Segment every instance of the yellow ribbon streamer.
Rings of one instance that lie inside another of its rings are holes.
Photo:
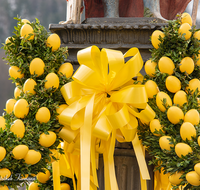
[[[115,174],[113,157],[116,139],[122,142],[132,142],[140,168],[141,175],[144,180],[149,179],[149,175],[144,156],[142,152],[142,146],[136,134],[138,123],[137,118],[149,123],[155,116],[154,112],[147,103],[148,100],[144,85],[134,85],[132,78],[137,76],[142,80],[141,74],[139,73],[143,66],[143,62],[140,54],[138,48],[132,48],[124,55],[119,51],[107,49],[100,50],[95,46],[91,46],[78,52],[77,56],[80,66],[73,76],[73,82],[68,83],[61,88],[61,92],[66,102],[69,106],[60,114],[59,121],[64,126],[58,135],[65,140],[68,145],[65,151],[72,155],[76,153],[80,154],[80,168],[72,166],[77,179],[77,189],[86,190],[98,188],[98,182],[96,172],[99,153],[103,154],[104,159],[105,177],[105,190],[117,190],[118,188]],[[126,57],[131,58],[125,63],[124,61]],[[73,161],[68,161],[69,164],[74,165]]]
[[[81,128],[80,136],[81,146],[80,152],[81,162],[81,189],[90,189],[90,181],[87,180],[90,179],[90,160],[91,142],[91,137],[92,123],[93,109],[94,99],[95,95],[94,94],[88,103],[85,109],[85,115],[84,124]]]
[[[55,161],[52,163],[53,177],[53,182],[54,190],[60,190],[61,189],[60,184],[60,172],[59,165],[59,161]]]
[[[146,163],[145,158],[143,152],[143,148],[140,141],[139,140],[137,134],[136,135],[133,141],[132,142],[135,152],[137,160],[139,165],[140,171],[147,171],[145,172],[141,172],[142,178],[145,179],[150,179],[150,177],[148,171],[147,165],[144,163]]]

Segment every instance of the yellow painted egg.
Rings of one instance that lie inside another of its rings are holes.
[[[54,51],[55,51],[60,47],[61,43],[60,37],[56,34],[54,33],[55,34],[51,34],[47,39],[47,43],[46,41],[47,47],[51,47],[53,52]]]
[[[11,126],[10,131],[14,133],[17,137],[23,138],[24,136],[25,130],[25,126],[22,120],[18,119],[16,120],[15,120],[13,124]]]
[[[40,145],[45,147],[49,147],[55,143],[57,137],[55,133],[51,131],[48,131],[49,134],[42,133],[40,136],[39,141],[39,143]]]
[[[56,110],[56,111],[59,115],[58,114],[57,119],[59,119],[59,117],[63,110],[67,108],[69,106],[66,104],[63,104],[59,105],[59,106]]]
[[[148,62],[147,60],[144,66],[144,67],[146,74],[150,76],[150,77],[154,77],[155,72],[156,72],[155,68],[156,68],[157,63],[150,60],[148,60]]]
[[[37,163],[41,160],[41,153],[38,151],[33,150],[29,150],[26,155],[24,159],[25,161],[25,163],[33,165]]]
[[[72,76],[73,72],[73,67],[71,63],[67,62],[67,63],[62,64],[59,69],[58,72],[58,74],[62,74],[61,73],[67,77],[68,78]]]
[[[44,72],[45,64],[42,59],[39,58],[35,58],[31,61],[29,69],[31,75],[37,74],[37,77],[42,75]]]
[[[41,172],[38,173],[36,177],[38,181],[42,183],[46,183],[50,178],[51,173],[50,172],[48,169],[45,169],[45,173]]]
[[[184,140],[189,139],[187,140],[191,140],[193,138],[191,137],[196,137],[196,130],[194,126],[189,122],[185,122],[181,125],[180,132],[181,138]]]
[[[152,34],[151,39],[152,44],[155,49],[158,49],[159,45],[161,42],[159,39],[159,35],[161,38],[165,38],[163,37],[165,36],[163,32],[159,30],[155,30]]]
[[[189,13],[184,12],[181,16],[181,23],[183,24],[184,23],[188,23],[191,27],[192,25],[192,19]]]
[[[10,77],[14,78],[15,79],[19,78],[23,78],[24,76],[23,72],[22,74],[21,72],[20,70],[19,72],[20,68],[16,66],[11,66],[9,69],[9,73]]]
[[[195,36],[193,37],[199,40],[200,40],[200,31],[196,31],[193,36]]]
[[[7,99],[6,106],[6,112],[10,114],[10,112],[11,114],[14,108],[14,104],[15,105],[17,101],[14,99],[9,99],[8,101]]]
[[[195,171],[191,171],[186,174],[186,179],[188,183],[194,186],[199,186],[200,184],[200,177]]]
[[[154,119],[150,122],[149,127],[150,125],[150,131],[156,136],[162,136],[160,134],[156,134],[155,132],[157,129],[157,131],[161,130],[163,133],[163,130],[159,120],[158,119]]]
[[[23,118],[27,116],[29,112],[29,106],[28,102],[24,99],[20,99],[15,103],[14,108],[14,115],[18,118]]]
[[[35,90],[34,89],[37,84],[34,79],[29,78],[29,79],[26,80],[23,86],[23,92],[29,94],[34,94],[32,95],[36,94]]]
[[[191,30],[190,32],[191,28],[190,24],[186,23],[185,23],[181,24],[181,26],[179,28],[178,33],[182,35],[184,34],[185,40],[191,39],[190,38],[192,34]]]
[[[194,70],[194,62],[192,58],[190,57],[186,57],[182,59],[180,63],[179,68],[181,72],[186,72],[187,74],[191,74]]]
[[[180,178],[183,174],[183,172],[177,172],[169,176],[169,182],[174,185],[178,185],[184,180]]]
[[[191,27],[192,25],[192,19],[189,13],[184,12],[185,13],[182,13],[181,17],[181,21],[182,25],[184,23],[188,23]]]
[[[46,79],[45,85],[44,85],[46,89],[51,88],[56,88],[56,90],[59,86],[59,77],[54,73],[50,73],[46,76],[45,81]]]
[[[194,125],[198,125],[199,123],[199,115],[200,117],[198,110],[194,109],[190,109],[190,110],[186,112],[184,120],[185,122],[189,122],[193,124]]]
[[[25,24],[21,27],[20,34],[22,38],[28,38],[26,39],[30,40],[34,39],[34,31],[31,25],[30,25],[26,23],[27,24]]]
[[[39,190],[40,189],[39,184],[40,183],[31,182],[33,183],[30,183],[28,190]]]
[[[197,174],[200,175],[200,163],[196,163],[198,164],[195,164],[194,169]]]
[[[71,189],[69,184],[65,183],[61,183],[61,190],[70,190]]]
[[[56,157],[54,158],[59,159],[59,154],[57,150],[55,149],[50,149],[51,153],[49,155],[51,159],[51,163],[52,162],[56,160],[52,157]]]
[[[14,96],[17,100],[18,96],[19,98],[22,92],[22,89],[17,86],[16,85],[14,92]]]
[[[1,168],[0,171],[0,180],[3,180],[4,178],[4,180],[9,178],[11,175],[11,171],[7,168]]]
[[[184,143],[177,143],[175,146],[175,151],[177,155],[177,156],[181,158],[182,156],[186,156],[188,154],[193,152],[191,148],[188,144]]]
[[[160,58],[158,62],[158,67],[161,73],[166,73],[170,75],[172,75],[174,71],[175,66],[173,62],[169,57],[164,56]]]
[[[175,93],[181,89],[181,83],[179,79],[177,77],[173,76],[168,76],[166,79],[165,83],[166,87],[168,90],[169,91],[173,93]]]
[[[40,108],[39,108],[35,116],[36,120],[40,122],[41,123],[47,123],[50,119],[51,115],[49,109],[46,107],[42,107]]]
[[[0,146],[0,162],[5,158],[6,154],[6,149],[4,147]]]
[[[199,147],[200,145],[200,135],[197,140]]]
[[[147,93],[148,98],[153,98],[153,96],[157,94],[159,91],[157,84],[152,80],[148,80],[145,84],[145,88]]]
[[[5,44],[7,44],[11,42],[10,39],[12,37],[7,37],[5,41]]]
[[[178,108],[180,107],[175,106],[171,106],[167,111],[167,117],[169,121],[173,124],[176,124],[180,122],[180,120],[183,120],[184,118],[184,114],[182,110],[183,109]]]
[[[187,86],[186,90],[191,90],[192,92],[193,94],[198,87],[198,91],[200,91],[200,83],[199,79],[195,78],[189,81],[189,85]]]
[[[172,143],[170,142],[171,138],[170,136],[162,136],[161,138],[160,136],[159,143],[159,144],[162,150],[166,150],[170,151],[172,146],[173,148],[174,146],[174,145],[169,143]]]
[[[0,190],[9,190],[9,189],[7,185],[2,186],[1,184],[0,186]]]
[[[21,22],[25,24],[29,23],[31,22],[27,19],[22,19]]]
[[[3,131],[6,127],[6,123],[5,120],[3,116],[0,116],[0,130],[2,128]]]
[[[181,106],[185,103],[189,102],[187,100],[187,93],[186,95],[185,91],[181,90],[179,91],[177,91],[174,96],[173,99],[174,104]]]
[[[17,145],[12,151],[12,152],[14,156],[14,158],[19,160],[20,159],[24,159],[27,154],[29,150],[28,146],[24,145]]]
[[[166,109],[163,104],[164,99],[166,101],[166,105],[168,106],[172,106],[172,101],[168,94],[165,94],[167,93],[160,91],[162,92],[158,92],[158,94],[156,96],[156,104],[161,111],[164,112]]]

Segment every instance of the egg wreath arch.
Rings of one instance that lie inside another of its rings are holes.
[[[168,22],[168,25],[161,30],[157,30],[152,33],[151,42],[154,47],[151,51],[152,55],[151,59],[145,63],[145,70],[147,74],[144,80],[149,100],[149,104],[156,113],[156,117],[150,123],[140,124],[138,130],[139,136],[147,150],[153,158],[150,164],[155,165],[155,179],[156,177],[155,189],[190,189],[195,190],[200,188],[200,174],[199,169],[200,163],[199,159],[200,145],[199,111],[200,111],[199,103],[200,79],[200,63],[200,31],[194,26],[192,26],[192,20],[188,12],[181,15],[177,15],[176,19]]]
[[[57,158],[58,162],[52,162],[53,183],[54,189],[61,187],[59,177],[61,173],[72,178],[74,187],[78,189],[96,189],[98,185],[96,174],[98,155],[103,153],[105,168],[105,189],[118,189],[114,171],[113,153],[116,139],[121,142],[132,142],[139,164],[143,180],[149,178],[145,165],[143,151],[136,133],[139,118],[140,122],[138,130],[139,135],[150,154],[154,157],[151,163],[156,165],[156,169],[167,174],[161,175],[156,171],[156,189],[163,188],[175,188],[182,186],[186,189],[198,189],[198,144],[199,106],[198,102],[199,74],[199,32],[193,27],[191,28],[191,16],[184,15],[169,23],[162,31],[155,31],[152,36],[152,43],[155,48],[152,52],[152,59],[145,64],[146,75],[144,81],[145,87],[138,81],[132,81],[133,77],[137,76],[139,81],[141,76],[139,72],[142,67],[142,60],[137,48],[131,48],[124,56],[121,52],[105,49],[99,50],[95,45],[80,51],[77,55],[80,67],[73,77],[74,81],[70,82],[69,75],[61,68],[67,48],[59,48],[60,44],[55,42],[55,47],[50,45],[51,39],[38,20],[34,23],[19,19],[14,36],[7,39],[4,48],[7,54],[7,60],[11,66],[9,72],[12,79],[17,85],[15,92],[15,98],[8,100],[6,104],[6,112],[1,118],[1,132],[2,140],[1,149],[2,155],[0,164],[1,172],[1,185],[8,185],[16,188],[22,181],[14,181],[19,178],[18,173],[25,175],[37,174],[37,180],[30,185],[29,189],[38,189],[53,188],[49,172],[45,169],[52,170],[48,163]],[[128,62],[124,63],[124,57],[132,57]],[[12,175],[13,181],[4,181]],[[45,176],[41,177],[38,172],[45,172]],[[145,183],[141,183],[142,189],[146,189]],[[161,183],[168,178],[170,183]],[[150,107],[147,103],[146,91],[148,96]],[[52,35],[53,39],[59,40],[56,35]],[[61,138],[65,140],[60,146]],[[50,141],[45,139],[50,136]],[[65,155],[56,153],[63,153],[64,149]],[[76,175],[76,183],[73,175]],[[156,114],[156,119],[154,113],[151,106]],[[60,70],[64,75],[60,74]],[[103,102],[100,106],[99,102]]]
[[[14,92],[14,97],[7,101],[5,111],[0,118],[0,189],[8,189],[8,186],[17,189],[18,185],[28,184],[27,177],[32,178],[40,173],[46,174],[46,182],[43,175],[41,189],[46,189],[45,184],[50,178],[52,162],[58,159],[58,155],[64,151],[60,145],[61,139],[58,135],[59,131],[63,127],[58,121],[59,115],[63,109],[67,106],[60,92],[61,86],[69,82],[73,73],[73,68],[71,64],[64,62],[67,57],[67,47],[60,47],[61,42],[58,35],[48,33],[44,27],[40,23],[38,19],[30,23],[27,19],[15,18],[18,22],[15,28],[13,36],[7,38],[3,47],[5,51],[7,64],[10,66],[9,71],[10,78],[16,85]],[[63,181],[67,181],[67,179],[63,177]],[[32,189],[39,189],[37,187]]]

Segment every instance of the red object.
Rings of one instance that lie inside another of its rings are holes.
[[[165,18],[169,20],[173,20],[175,17],[177,13],[183,13],[185,10],[188,4],[191,0],[161,0],[160,3],[161,15]]]
[[[174,19],[177,13],[181,13],[184,11],[188,4],[191,0],[160,0],[160,5],[161,15],[165,18],[169,20],[170,20]],[[143,0],[119,0],[119,16],[122,17],[143,17],[144,9],[144,7]],[[99,17],[104,17],[104,12],[102,0],[84,0],[85,6],[85,16],[86,18]]]

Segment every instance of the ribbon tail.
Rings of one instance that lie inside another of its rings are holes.
[[[113,130],[111,138],[106,144],[105,148],[105,152],[103,153],[104,161],[104,172],[105,186],[105,190],[118,190],[118,186],[115,173],[115,168],[113,155],[114,155],[115,142],[116,134],[116,130]]]
[[[104,178],[105,190],[110,190],[110,185],[109,172],[109,168],[108,155],[107,144],[105,147],[105,151],[103,153],[104,167]]]
[[[81,190],[90,190],[90,157],[91,143],[91,139],[92,121],[93,111],[94,101],[95,93],[91,98],[86,106],[85,110],[84,123],[85,124],[81,127],[80,140],[81,140],[80,145],[81,143],[80,150],[80,154],[81,160],[80,158],[81,166]]]
[[[112,134],[111,141],[108,154],[109,168],[109,172],[111,184],[111,190],[118,190],[118,186],[115,173],[114,157],[115,142],[116,140],[115,141],[116,137],[116,130],[113,130]]]
[[[171,188],[171,183],[169,182],[166,190],[170,190]]]
[[[140,171],[140,180],[141,186],[141,190],[147,190],[147,185],[146,180],[143,179]]]
[[[69,153],[65,152],[65,156],[69,163],[72,176],[72,179],[74,190],[76,190],[76,184],[74,176],[74,169],[71,161],[71,157]]]
[[[96,138],[94,137],[92,137],[91,150],[91,162],[92,170],[93,182],[96,187],[100,187],[98,185],[97,175],[96,168],[97,170],[96,163],[96,159],[95,148],[95,144]]]
[[[52,163],[53,177],[53,182],[54,190],[60,190],[61,189],[60,182],[60,172],[59,165],[59,161],[55,161]]]
[[[154,181],[155,185],[154,189],[156,190],[160,190],[161,186],[161,183],[160,174],[158,170],[154,172]]]
[[[140,143],[137,133],[133,141],[132,142],[135,153],[138,163],[140,169],[141,175],[143,179],[150,180],[150,177],[146,163],[145,157],[143,152],[143,148],[141,142]]]

